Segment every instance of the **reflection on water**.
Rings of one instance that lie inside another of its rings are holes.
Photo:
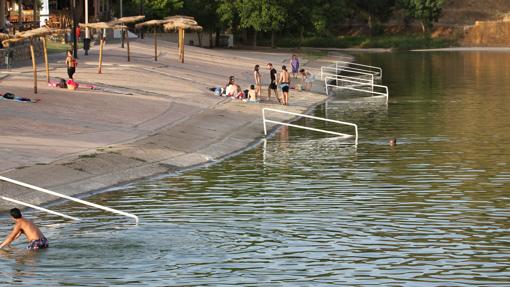
[[[389,54],[360,56],[361,62],[384,66],[384,83],[390,86],[390,105],[363,101],[351,102],[338,97],[316,110],[315,115],[358,123],[360,130],[360,145],[356,148],[312,131],[283,128],[274,137],[255,149],[216,165],[158,180],[143,181],[118,192],[94,196],[91,200],[138,214],[142,223],[136,227],[127,220],[71,204],[59,206],[61,212],[85,218],[99,218],[79,223],[72,223],[44,215],[38,219],[51,241],[51,249],[27,256],[20,243],[17,250],[0,253],[0,280],[4,285],[25,286],[75,285],[80,286],[218,286],[235,285],[258,286],[508,286],[510,275],[509,171],[510,147],[510,127],[507,123],[510,105],[506,98],[510,91],[510,83],[504,81],[510,54],[454,53],[450,54]],[[331,129],[343,129],[326,123],[307,119],[300,124]],[[398,137],[398,146],[387,146],[390,137]],[[0,231],[4,234],[8,231],[7,218]]]

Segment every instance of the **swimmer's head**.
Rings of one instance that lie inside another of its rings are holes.
[[[21,211],[17,208],[13,208],[10,210],[10,214],[14,219],[18,219],[22,217]]]
[[[389,141],[389,145],[392,146],[396,146],[397,144],[397,139],[395,138],[391,138]]]

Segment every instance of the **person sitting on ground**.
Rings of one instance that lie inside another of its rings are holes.
[[[65,62],[67,67],[67,71],[69,78],[69,79],[73,80],[73,76],[76,71],[77,64],[77,60],[74,58],[71,50],[68,50],[67,53],[67,57]]]
[[[229,81],[225,87],[226,95],[228,97],[233,97],[240,98],[244,97],[244,93],[242,91],[241,87],[235,83],[235,79],[234,76],[230,76],[229,79]]]
[[[303,89],[309,91],[311,90],[313,82],[314,82],[315,78],[313,74],[307,70],[303,69],[301,69],[300,72],[302,79]]]
[[[250,102],[258,102],[257,97],[257,90],[255,85],[250,85],[250,88],[248,92],[248,98],[245,100],[243,101]]]
[[[15,222],[15,226],[11,232],[0,246],[0,249],[6,246],[8,246],[22,234],[24,234],[29,242],[27,249],[30,250],[35,250],[47,248],[50,246],[48,241],[38,227],[30,220],[22,217],[21,211],[17,208],[14,208],[9,211],[11,216]]]

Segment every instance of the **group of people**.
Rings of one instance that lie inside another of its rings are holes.
[[[300,86],[293,86],[297,89],[311,90],[312,84],[315,79],[312,73],[302,68],[300,70],[300,63],[298,57],[293,54],[289,64],[292,71],[289,72],[286,65],[282,65],[280,73],[276,70],[272,63],[267,63],[267,67],[269,72],[270,81],[268,87],[267,99],[269,102],[273,93],[281,105],[289,105],[289,92],[291,88],[291,79],[296,80],[300,75],[302,83]],[[248,102],[257,102],[261,100],[262,88],[262,75],[260,69],[260,65],[255,65],[253,73],[254,84],[250,85],[250,90],[242,90],[240,86],[235,81],[235,77],[230,75],[228,83],[224,87],[222,91],[228,97],[234,97],[238,99],[243,99]],[[282,93],[282,98],[279,97],[278,89],[280,89]]]

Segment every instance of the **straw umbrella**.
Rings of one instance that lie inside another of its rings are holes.
[[[194,19],[193,17],[176,15],[177,16],[173,16],[165,18],[168,22],[164,25],[165,31],[173,31],[178,30],[178,38],[179,60],[184,64],[184,44],[185,30],[201,31],[202,29]]]
[[[98,30],[107,29],[118,29],[122,30],[126,28],[126,26],[118,25],[111,23],[102,22],[99,22],[95,23],[89,23],[85,24],[81,23],[79,24],[81,28],[86,28]],[[105,38],[103,32],[101,32],[100,43],[99,63],[98,64],[98,73],[101,74],[102,72],[102,68],[103,50],[105,43]]]
[[[145,15],[139,15],[141,16],[137,16],[123,17],[109,22],[110,24],[119,25],[125,25],[131,23],[135,23],[141,21],[145,19]],[[125,30],[126,31],[122,30],[121,35],[122,33],[122,49],[124,46],[124,41],[126,41],[127,47],[127,57],[128,63],[130,60],[130,51],[129,36],[127,26]],[[127,37],[124,36],[127,34]]]
[[[1,41],[11,38],[11,36],[7,34],[1,33],[0,34],[0,40],[3,40]]]
[[[2,43],[7,46],[13,43],[20,42],[27,40],[29,40],[31,57],[33,69],[34,89],[34,93],[37,94],[37,69],[36,65],[34,49],[33,40],[35,38],[41,37],[45,37],[53,33],[51,29],[47,27],[43,27],[21,32],[16,33],[14,37],[3,41]],[[47,71],[47,76],[49,80],[49,71],[47,61],[47,56],[45,56],[46,65]],[[46,52],[45,46],[44,48],[45,52]],[[44,45],[46,44],[44,40]]]
[[[135,27],[138,29],[141,29],[145,27],[153,27],[154,29],[154,43],[155,61],[157,61],[157,28],[169,22],[168,20],[150,20],[145,22],[137,24]]]

